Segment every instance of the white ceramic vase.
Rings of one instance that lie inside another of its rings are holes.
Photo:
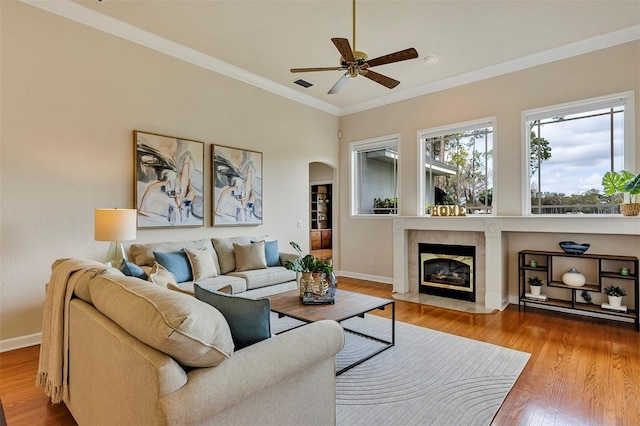
[[[584,275],[579,272],[576,268],[571,268],[568,272],[564,273],[562,277],[562,282],[566,285],[574,287],[581,287],[586,283],[586,279]]]
[[[536,286],[530,285],[530,291],[532,295],[537,295],[538,297],[541,293],[541,286]]]

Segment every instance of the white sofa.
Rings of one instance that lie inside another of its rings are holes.
[[[97,263],[91,267],[76,268],[66,281],[73,284],[74,296],[68,303],[68,390],[63,400],[79,425],[335,425],[335,355],[344,345],[344,333],[337,322],[321,321],[266,339],[235,352],[229,348],[228,326],[218,310],[192,296],[167,289],[137,278],[124,276]],[[51,284],[64,286],[60,278],[54,279],[57,268],[73,266],[74,258],[54,263]]]
[[[186,248],[200,249],[205,248],[211,252],[216,268],[217,276],[202,279],[179,282],[175,285],[180,289],[189,293],[193,293],[193,285],[195,281],[202,287],[215,290],[228,286],[232,286],[232,293],[243,297],[256,298],[297,289],[296,273],[285,268],[282,264],[288,258],[295,258],[297,254],[278,252],[278,265],[246,270],[237,270],[236,254],[234,248],[234,244],[245,246],[257,241],[263,241],[265,237],[229,237],[185,241],[133,244],[129,247],[130,260],[142,267],[148,274],[156,261],[154,252],[173,252]]]

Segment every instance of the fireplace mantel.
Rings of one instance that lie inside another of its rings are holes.
[[[605,217],[593,215],[571,215],[565,217],[547,216],[523,217],[519,216],[476,216],[454,217],[432,217],[402,216],[393,218],[393,290],[398,293],[407,293],[411,292],[409,283],[408,232],[414,230],[483,233],[486,253],[485,254],[484,277],[478,277],[485,282],[484,300],[476,301],[488,309],[503,309],[509,304],[508,283],[507,275],[508,245],[507,237],[509,232],[526,232],[535,233],[542,232],[568,234],[572,233],[585,234],[640,235],[640,217],[609,216]]]

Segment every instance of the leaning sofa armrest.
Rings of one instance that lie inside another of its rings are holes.
[[[267,392],[269,388],[291,376],[297,376],[319,364],[331,360],[333,367],[329,374],[335,375],[335,355],[344,347],[344,331],[336,321],[325,320],[312,323],[275,336],[235,352],[231,357],[215,367],[193,369],[188,374],[188,383],[171,395],[167,395],[161,400],[165,413],[170,413],[176,416],[196,414],[198,418],[186,418],[175,417],[167,419],[167,423],[183,424],[202,421],[212,418],[237,404],[248,399],[257,394]]]

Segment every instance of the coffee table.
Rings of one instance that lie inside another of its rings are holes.
[[[336,372],[339,375],[360,364],[395,345],[395,301],[391,299],[380,298],[364,294],[337,289],[334,304],[308,305],[303,304],[300,298],[298,289],[291,291],[270,296],[271,306],[271,311],[277,313],[280,318],[286,316],[307,323],[323,320],[334,320],[340,323],[348,319],[356,317],[364,318],[365,313],[378,309],[383,310],[390,305],[392,310],[391,329],[391,340],[386,340],[359,332],[342,326],[345,331],[383,344],[384,346],[372,353],[366,354],[361,358]],[[298,327],[293,327],[286,332]]]

